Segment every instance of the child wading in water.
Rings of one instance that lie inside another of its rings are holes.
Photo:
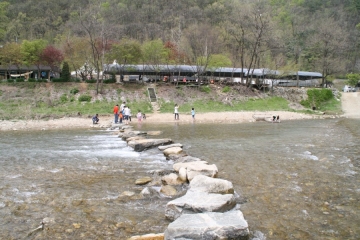
[[[195,112],[194,108],[192,108],[191,113],[193,120],[195,120]]]

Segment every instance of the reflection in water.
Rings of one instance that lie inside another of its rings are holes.
[[[336,120],[287,121],[280,124],[259,123],[219,125],[213,124],[174,124],[148,125],[145,121],[138,127],[142,130],[162,130],[163,134],[157,137],[170,137],[176,142],[182,143],[187,153],[216,164],[219,169],[219,177],[233,182],[235,189],[241,196],[241,208],[252,232],[258,230],[264,233],[268,239],[360,239],[359,175],[360,159],[360,124],[359,120],[340,119]],[[57,238],[62,239],[100,239],[123,239],[132,235],[164,231],[169,222],[164,219],[164,208],[168,199],[156,199],[144,200],[137,197],[143,187],[134,185],[135,180],[142,176],[150,176],[150,170],[172,168],[161,153],[156,149],[141,153],[137,153],[128,148],[124,142],[111,132],[103,131],[44,131],[40,132],[4,132],[0,141],[0,180],[0,213],[3,219],[0,229],[0,239],[16,239],[23,238],[45,218],[48,229],[36,234],[37,239]],[[134,196],[125,197],[120,194],[126,191],[135,192]]]

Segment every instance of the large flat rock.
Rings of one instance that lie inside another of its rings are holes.
[[[194,162],[182,162],[176,163],[173,165],[173,169],[178,172],[179,172],[180,168],[186,168],[187,178],[190,181],[196,176],[201,174],[207,176],[212,177],[216,177],[218,172],[217,166],[214,164],[209,165],[206,161],[196,161]]]
[[[173,144],[172,144],[161,146],[158,147],[159,150],[163,151],[168,148],[175,147],[181,147],[182,149],[183,145],[179,143],[175,143]]]
[[[170,147],[172,148],[168,148],[163,151],[164,155],[167,156],[174,154],[181,154],[183,151],[184,150],[180,147]]]
[[[185,195],[179,198],[173,200],[167,203],[165,210],[165,217],[171,220],[175,220],[183,214],[191,214],[203,212],[224,212],[228,211],[232,209],[236,206],[236,200],[234,194],[215,194],[203,192],[196,192],[188,191]]]
[[[245,220],[241,211],[237,210],[238,211],[231,211],[223,213],[217,213],[213,212],[193,214],[184,214],[173,222],[169,224],[165,232],[164,237],[165,240],[202,240],[204,239],[209,240],[216,240],[220,239],[224,240],[229,239],[245,240],[249,239],[249,230],[247,221]]]
[[[128,142],[128,146],[132,147],[135,151],[140,152],[145,150],[151,148],[172,143],[172,140],[167,138],[165,139],[140,139]]]
[[[230,181],[222,179],[214,178],[203,175],[198,175],[194,177],[190,183],[190,191],[194,191],[211,193],[226,194],[233,194],[234,192],[233,185]]]

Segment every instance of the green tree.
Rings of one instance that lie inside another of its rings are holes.
[[[231,61],[227,56],[220,54],[214,54],[210,56],[208,64],[208,69],[212,72],[213,72],[217,69],[221,69],[219,68],[224,67],[232,66],[232,62]]]
[[[62,45],[62,49],[64,53],[64,60],[68,62],[71,70],[76,72],[76,77],[81,77],[84,82],[88,76],[92,74],[94,68],[88,65],[91,61],[92,52],[89,47],[87,39],[83,37],[74,37],[66,36],[59,40]]]
[[[211,54],[209,61],[208,66],[212,68],[227,67],[232,65],[232,63],[230,59],[225,55],[219,54],[213,54],[212,56]]]
[[[356,86],[360,80],[360,74],[351,73],[346,75],[347,81],[347,83],[351,86]]]
[[[157,40],[149,41],[144,43],[142,47],[143,55],[143,62],[151,66],[155,72],[159,72],[160,70],[160,65],[166,63],[167,60],[169,55],[169,50],[164,46],[163,42],[159,39]]]
[[[10,67],[14,65],[18,67],[19,70],[21,63],[22,65],[22,58],[21,47],[19,44],[15,43],[7,43],[1,48],[0,49],[0,62],[7,67],[7,71],[8,71],[10,75]],[[7,77],[7,74],[5,74],[5,77]]]
[[[65,81],[70,81],[71,79],[71,75],[69,65],[66,61],[65,63],[64,61],[61,74],[61,78]]]
[[[115,60],[120,64],[138,64],[141,60],[142,56],[142,52],[140,43],[135,40],[125,39],[120,42],[121,43],[114,44],[111,46],[111,50],[106,54],[106,58],[108,62],[113,62],[111,61]]]
[[[44,40],[38,39],[40,40],[36,40],[30,41],[24,40],[21,45],[21,51],[24,58],[24,63],[28,66],[32,64],[36,66],[38,71],[37,75],[39,79],[40,75],[41,67],[42,62],[41,55],[47,44],[48,43]]]

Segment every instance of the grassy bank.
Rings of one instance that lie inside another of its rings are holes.
[[[179,107],[179,112],[183,113],[191,111],[191,108],[195,108],[196,112],[215,112],[238,111],[293,111],[288,106],[288,101],[282,98],[278,97],[269,97],[271,98],[260,99],[256,99],[252,98],[247,101],[242,101],[225,103],[217,101],[211,100],[207,101],[197,100],[191,103],[186,103],[180,106]],[[174,108],[174,102],[167,103],[162,103],[160,110],[163,113],[168,113],[173,112]]]
[[[104,84],[103,94],[96,94],[95,89],[95,84],[83,83],[40,83],[25,82],[21,83],[0,83],[0,120],[21,119],[41,119],[58,118],[66,116],[91,116],[97,113],[100,115],[107,115],[111,114],[114,105],[121,104],[124,100],[131,108],[134,114],[139,109],[144,112],[151,112],[152,108],[143,86],[135,85],[126,86],[126,87],[114,84]]]
[[[130,84],[126,85],[118,84],[104,84],[102,94],[96,94],[95,89],[95,84],[87,83],[41,83],[24,82],[20,83],[0,83],[0,120],[23,119],[43,119],[58,118],[66,116],[91,116],[97,113],[100,115],[111,115],[114,104],[121,104],[124,100],[130,107],[134,115],[139,110],[145,113],[149,113],[153,111],[151,104],[150,104],[146,85]],[[297,111],[289,107],[289,101],[280,96],[275,96],[245,89],[234,88],[230,87],[226,91],[216,86],[207,87],[209,91],[203,91],[200,89],[177,89],[172,86],[159,85],[157,88],[158,103],[160,107],[160,112],[165,113],[172,113],[174,108],[174,103],[180,104],[179,113],[189,113],[193,106],[197,113],[206,112],[249,111]],[[331,112],[333,114],[341,112],[341,106],[340,102],[333,98],[321,103],[319,110]],[[307,113],[315,113],[308,109]]]

